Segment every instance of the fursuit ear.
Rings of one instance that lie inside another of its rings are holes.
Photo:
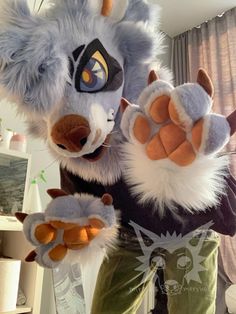
[[[151,1],[141,0],[129,0],[129,4],[125,15],[122,21],[128,21],[136,23],[139,22],[143,22],[146,26],[153,27],[153,26],[157,28],[161,14],[161,9],[159,5],[151,3]]]
[[[124,58],[126,64],[130,66],[138,64],[138,63],[146,61],[153,56],[154,48],[153,39],[149,33],[145,30],[143,28],[141,24],[134,23],[130,22],[123,22],[117,25],[116,36],[115,36],[119,49],[121,53]]]
[[[0,2],[0,72],[8,65],[14,62],[14,59],[24,46],[27,41],[29,35],[29,31],[36,25],[36,21],[32,17],[26,0],[5,0]]]
[[[51,23],[41,16],[31,15],[31,13],[26,0],[0,0],[0,86],[4,96],[14,100],[26,114],[33,112],[43,112],[62,97],[68,72],[67,62],[67,58],[61,51],[58,27]]]
[[[100,14],[103,16],[107,17],[114,23],[121,21],[125,14],[128,6],[128,0],[90,0],[86,1],[88,2],[89,11],[96,15]]]
[[[0,2],[0,79],[1,95],[11,99],[13,96],[14,102],[22,93],[22,89],[26,89],[23,82],[21,78],[23,72],[22,68],[25,62],[18,61],[22,59],[23,51],[27,43],[33,28],[37,25],[37,18],[32,17],[26,0],[5,0]]]

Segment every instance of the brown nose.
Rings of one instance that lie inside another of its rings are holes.
[[[87,139],[91,131],[89,125],[88,121],[83,117],[78,115],[72,115],[74,114],[65,116],[58,121],[53,127],[51,132],[51,136],[54,143],[59,147],[68,151],[73,152],[79,152],[87,142]]]

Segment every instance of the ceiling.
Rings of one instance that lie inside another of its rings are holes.
[[[162,9],[161,18],[161,24],[160,29],[170,36],[173,37],[190,29],[197,26],[205,21],[214,17],[223,12],[236,6],[236,0],[147,0],[151,3],[155,3],[159,5]],[[32,10],[34,6],[37,10],[42,0],[27,0]],[[44,6],[48,5],[48,0],[44,0]]]
[[[149,2],[159,4],[162,9],[161,20],[161,30],[163,31],[171,37],[173,37],[190,29],[197,26],[205,21],[210,19],[236,6],[236,0],[149,0]]]

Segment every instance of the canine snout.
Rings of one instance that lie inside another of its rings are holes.
[[[79,152],[87,142],[88,137],[91,132],[88,121],[83,117],[79,115],[72,115],[74,114],[65,116],[58,121],[53,127],[51,133],[51,137],[54,143],[59,147],[70,152]]]

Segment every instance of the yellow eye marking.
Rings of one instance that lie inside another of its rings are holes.
[[[82,72],[82,78],[85,83],[91,82],[90,81],[91,78],[89,73],[85,70]]]
[[[100,52],[98,51],[96,51],[92,56],[92,58],[100,62],[100,65],[101,63],[105,71],[106,77],[107,80],[108,78],[108,66],[104,58]],[[96,63],[95,66],[97,67]]]

